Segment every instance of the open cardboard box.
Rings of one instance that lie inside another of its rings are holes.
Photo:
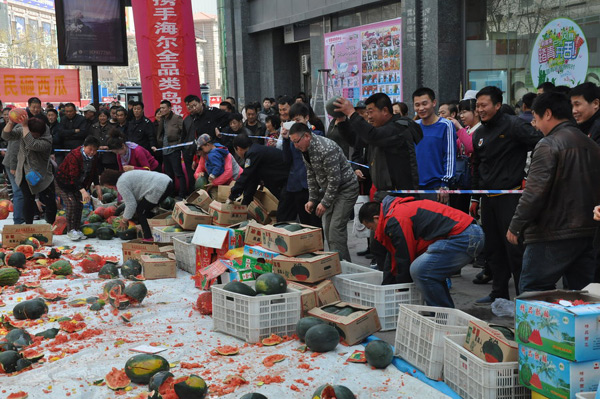
[[[277,253],[266,249],[259,245],[252,246],[250,245],[245,245],[244,249],[244,253],[241,266],[244,270],[250,268],[254,273],[262,274],[272,272],[272,267],[273,259],[279,254]]]
[[[303,316],[308,316],[308,311],[316,307],[321,306],[340,301],[339,295],[333,283],[329,280],[325,280],[318,284],[303,284],[292,281],[288,281],[288,287],[290,287],[301,291],[301,303],[303,314]]]
[[[136,239],[121,243],[122,244],[123,262],[129,259],[134,259],[141,260],[141,255],[160,255],[166,257],[169,252],[173,252],[173,243],[149,242],[144,241],[141,239]]]
[[[169,252],[168,256],[153,257],[149,255],[141,255],[142,273],[145,279],[150,280],[155,279],[176,278],[177,270],[175,258],[173,254]]]
[[[287,256],[294,256],[323,250],[324,246],[323,242],[322,229],[308,225],[300,224],[302,229],[295,231],[290,231],[283,228],[272,225],[265,225],[259,228],[261,232],[261,245],[266,248]]]
[[[212,224],[220,226],[227,226],[247,220],[248,213],[248,209],[246,205],[241,205],[241,203],[235,203],[227,204],[216,201],[211,201],[209,212],[212,216]]]
[[[173,212],[173,219],[185,230],[194,230],[197,225],[208,225],[212,224],[212,217],[208,213],[203,210],[196,209],[189,206],[184,201],[176,202]]]
[[[288,280],[310,283],[315,283],[342,273],[341,265],[338,252],[328,252],[316,251],[316,252],[293,257],[288,257],[284,255],[279,255],[273,259],[273,272],[281,274]],[[308,255],[314,255],[311,257]]]
[[[507,339],[499,330],[495,329],[487,323],[479,320],[470,320],[465,340],[463,347],[484,361],[492,363],[497,362],[513,362],[518,361],[518,344],[513,340]]]
[[[21,242],[30,237],[33,237],[38,239],[43,246],[51,246],[53,243],[52,225],[48,224],[22,224],[20,225],[4,225],[2,228],[2,247],[7,248],[12,248],[21,244]]]
[[[201,189],[194,192],[187,197],[185,203],[192,204],[197,206],[208,212],[210,204],[212,201],[212,199],[207,191]]]
[[[309,315],[323,320],[329,324],[334,325],[341,331],[343,340],[349,345],[354,345],[362,342],[365,338],[381,329],[380,321],[375,308],[368,307],[364,306],[340,301],[320,307],[309,310]],[[348,315],[339,315],[329,312],[323,309],[329,309],[332,307],[342,309],[348,307],[352,308],[354,312]]]
[[[177,223],[172,217],[172,211],[168,212],[165,212],[147,220],[150,228],[157,227],[165,227],[175,225],[177,225]]]
[[[196,275],[198,271],[208,266],[214,262],[220,257],[224,256],[230,250],[235,248],[236,244],[236,236],[234,230],[217,226],[202,225],[198,225],[191,241],[192,244],[196,245]]]

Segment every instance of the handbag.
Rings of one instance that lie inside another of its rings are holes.
[[[25,174],[25,178],[29,184],[29,185],[34,186],[36,186],[43,178],[42,174],[41,173],[37,171],[32,169],[29,163],[29,153],[28,153],[26,158],[26,162],[29,167],[30,171],[29,172]],[[48,163],[49,164],[50,162],[50,158],[49,156]]]
[[[470,159],[463,155],[458,155],[456,160],[455,167],[455,174],[451,182],[452,182],[453,189],[469,189],[471,186],[471,166]]]

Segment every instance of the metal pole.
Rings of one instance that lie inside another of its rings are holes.
[[[98,82],[99,84],[98,75],[98,66],[96,65],[91,65],[92,81],[92,97],[91,102],[95,107],[99,107],[100,101],[99,95],[99,91]]]

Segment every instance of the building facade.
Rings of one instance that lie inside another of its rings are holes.
[[[197,47],[199,78],[200,76],[200,83],[210,85],[210,95],[220,96],[222,83],[221,72],[220,48],[218,20],[216,15],[207,14],[202,12],[198,12],[193,15]]]
[[[541,57],[534,49],[536,39],[546,25],[557,18],[569,18],[581,28],[590,55],[585,80],[598,82],[600,75],[600,60],[598,56],[598,41],[600,25],[600,3],[596,0],[415,0],[389,1],[355,0],[254,0],[250,1],[218,0],[223,10],[224,49],[226,57],[225,71],[227,84],[225,95],[234,96],[241,104],[283,94],[296,95],[300,90],[313,95],[319,70],[325,66],[324,38],[329,33],[394,19],[401,18],[401,52],[398,56],[401,66],[402,84],[402,100],[411,105],[411,93],[418,87],[427,86],[435,90],[439,101],[460,100],[467,89],[479,89],[487,85],[497,85],[505,92],[505,102],[515,104],[524,93],[537,87],[537,72],[531,73],[532,57]],[[582,82],[574,79],[570,86]]]

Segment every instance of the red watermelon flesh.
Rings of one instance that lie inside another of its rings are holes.
[[[531,334],[528,340],[529,340],[529,342],[539,346],[542,346],[543,344],[539,329],[534,329]]]
[[[533,373],[530,381],[530,385],[540,390],[542,390],[542,386],[541,381],[537,373]]]

